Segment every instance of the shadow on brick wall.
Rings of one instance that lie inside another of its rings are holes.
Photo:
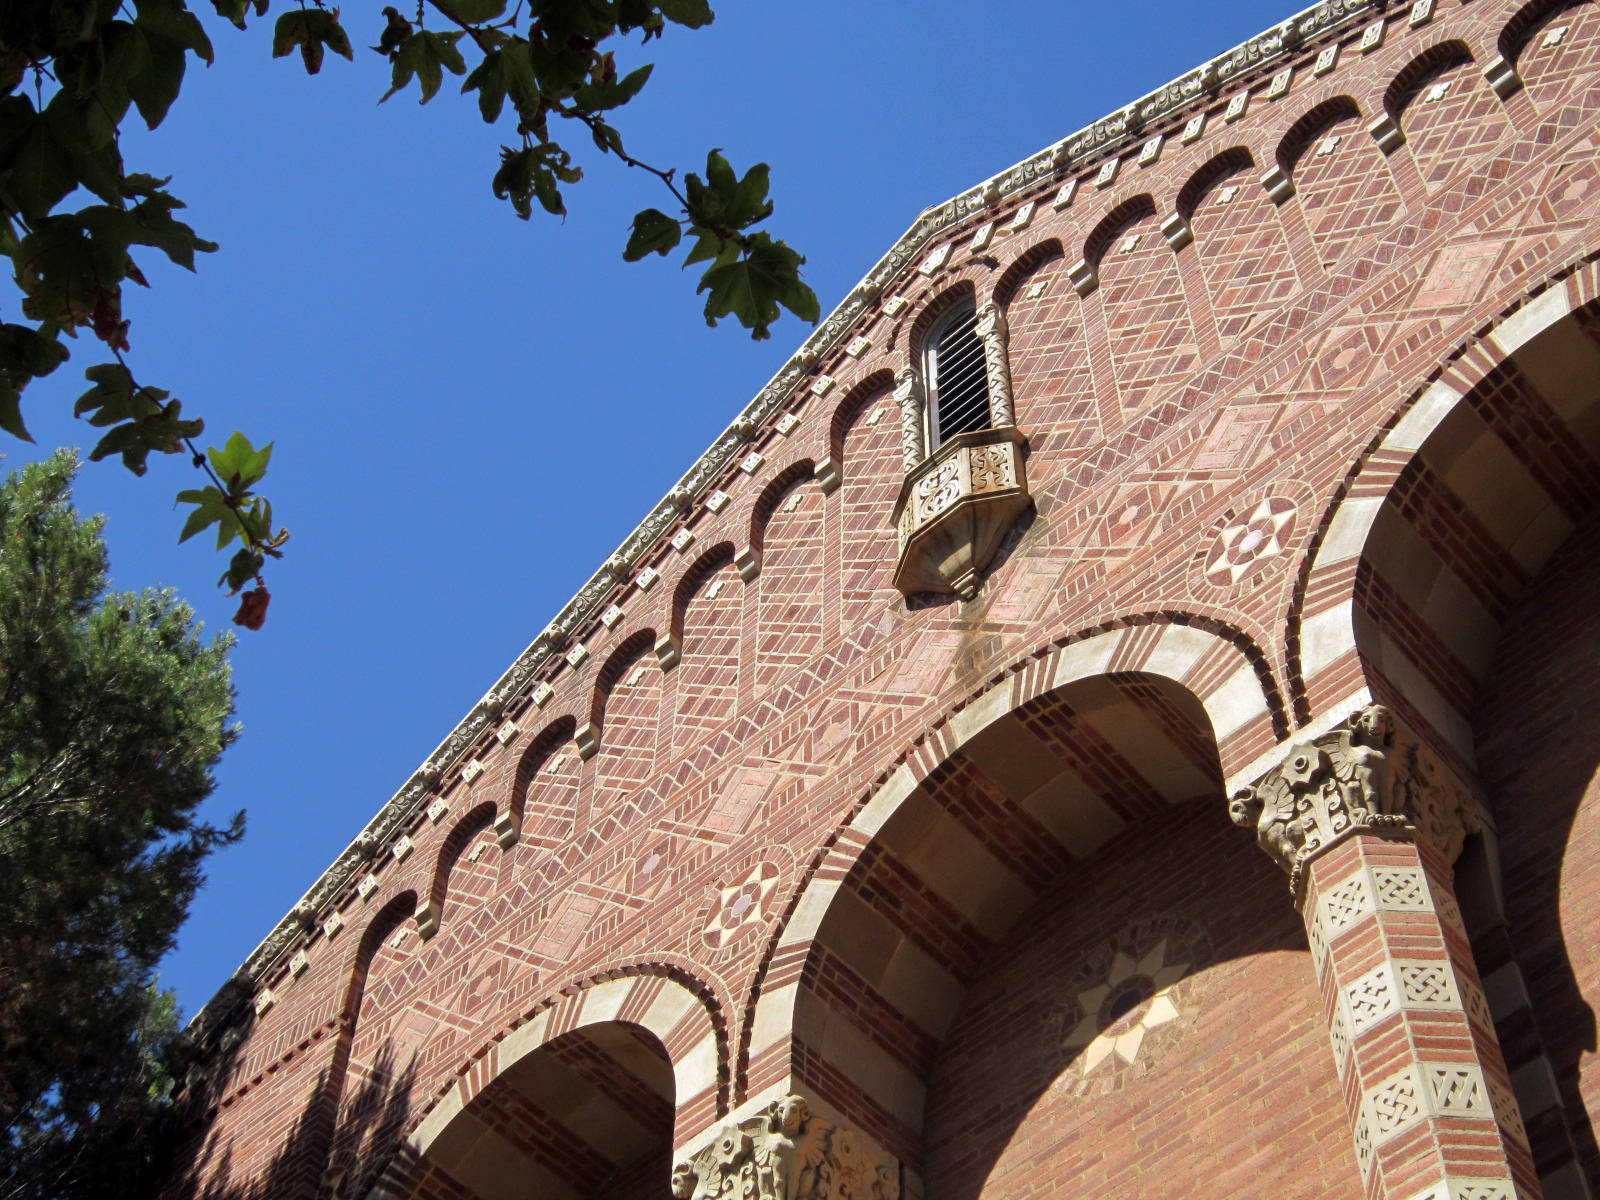
[[[313,1101],[302,1109],[292,1129],[264,1167],[239,1165],[234,1142],[249,1135],[249,1130],[231,1130],[223,1136],[213,1129],[216,1113],[206,1114],[200,1127],[187,1129],[174,1155],[172,1178],[161,1200],[352,1200],[368,1193],[389,1155],[369,1152],[376,1145],[390,1144],[404,1131],[410,1112],[415,1062],[397,1070],[393,1050],[386,1044],[361,1083],[351,1078],[342,1089],[334,1085],[330,1070],[318,1072]],[[337,1105],[337,1127],[330,1132],[329,1112]],[[330,1168],[330,1161],[343,1164],[343,1169]]]

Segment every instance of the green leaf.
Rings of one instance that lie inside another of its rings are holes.
[[[466,65],[456,45],[462,33],[438,33],[424,30],[418,32],[397,49],[392,58],[392,86],[379,101],[386,100],[404,87],[414,76],[418,79],[421,90],[420,103],[427,103],[438,91],[442,83],[443,71],[447,69],[454,75],[466,74]]]
[[[214,61],[214,49],[198,18],[179,0],[135,0],[137,15],[135,23],[147,36],[156,37],[184,48],[211,65]]]
[[[770,336],[770,326],[780,316],[779,305],[786,307],[803,319],[814,322],[820,314],[816,294],[799,278],[799,268],[805,260],[783,242],[774,240],[764,233],[748,237],[744,254],[737,261],[717,264],[706,270],[697,291],[709,292],[704,309],[707,324],[714,325],[722,316],[735,315],[757,341]]]
[[[518,216],[525,220],[531,218],[532,201],[536,198],[547,211],[555,215],[565,215],[565,210],[558,182],[577,182],[581,177],[581,170],[571,165],[570,155],[565,149],[553,143],[543,143],[539,145],[514,150],[510,147],[501,146],[502,164],[494,177],[492,184],[496,197],[510,200]]]
[[[30,222],[37,222],[78,185],[73,154],[50,123],[34,110],[32,101],[23,95],[0,98],[0,188],[18,208],[22,217]]]
[[[93,365],[85,370],[85,376],[94,386],[80,396],[74,407],[74,417],[87,418],[90,425],[100,427],[151,417],[160,413],[168,394],[163,390],[145,387],[135,390],[133,376],[118,362]],[[106,455],[99,454],[90,456],[97,459]]]
[[[180,544],[215,524],[220,524],[217,549],[221,549],[237,534],[237,526],[232,509],[223,493],[214,486],[208,485],[203,488],[180,491],[177,496],[177,504],[195,504],[195,509],[186,520],[179,538]]]
[[[529,45],[525,39],[517,38],[500,47],[489,51],[463,82],[461,91],[465,93],[476,88],[479,93],[479,109],[486,123],[493,123],[500,115],[507,94],[523,119],[531,119],[539,110],[542,97],[529,55]]]
[[[247,494],[250,487],[265,475],[274,444],[269,443],[258,451],[252,445],[248,438],[239,431],[234,431],[220,449],[216,447],[208,448],[207,454],[213,468],[227,486],[229,495],[239,498]]]
[[[662,14],[666,19],[689,28],[699,28],[711,23],[714,19],[714,14],[706,0],[657,0],[657,4]]]
[[[353,61],[353,51],[346,32],[338,22],[336,13],[320,9],[299,9],[283,13],[274,26],[273,57],[284,57],[298,47],[308,74],[319,73],[323,60],[325,47]]]
[[[679,221],[653,208],[641,211],[635,216],[630,236],[623,254],[625,261],[637,261],[652,253],[666,255],[678,245],[681,239],[681,227]]]
[[[219,580],[219,586],[226,585],[230,595],[234,594],[259,573],[264,565],[263,557],[245,548],[236,552],[230,561],[228,569]]]
[[[21,416],[20,407],[22,391],[31,380],[52,373],[69,356],[66,348],[52,338],[36,330],[20,324],[0,323],[0,429],[22,440],[32,441]]]

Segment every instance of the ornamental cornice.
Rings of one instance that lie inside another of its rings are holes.
[[[294,912],[308,907],[323,916],[375,854],[421,817],[439,782],[479,743],[508,703],[531,687],[540,671],[560,663],[561,648],[579,630],[597,620],[612,592],[723,474],[735,467],[747,442],[771,424],[821,363],[838,348],[884,294],[939,241],[982,209],[1001,206],[1053,176],[1080,169],[1132,147],[1143,130],[1208,100],[1227,85],[1261,73],[1312,41],[1340,33],[1366,15],[1384,12],[1392,0],[1324,0],[949,200],[924,211],[783,366],[529,646],[249,956],[231,978],[249,989],[261,985],[287,958],[304,927]],[[225,987],[194,1016],[187,1032],[201,1041],[244,1003],[237,988]]]

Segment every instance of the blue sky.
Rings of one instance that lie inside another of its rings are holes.
[[[318,78],[269,54],[271,16],[243,33],[209,19],[218,62],[192,72],[164,127],[123,137],[130,168],[170,175],[197,231],[222,245],[193,275],[141,259],[154,290],[128,298],[135,373],[178,394],[218,444],[234,428],[277,446],[265,489],[294,538],[267,576],[274,598],[265,631],[242,634],[233,659],[243,737],[223,761],[209,812],[249,811],[246,841],[212,858],[209,881],[162,972],[187,1014],[196,1011],[810,331],[789,316],[760,344],[731,324],[706,328],[690,273],[659,260],[629,265],[619,257],[633,212],[668,200],[655,180],[579,151],[588,177],[568,191],[569,216],[521,222],[489,190],[501,139],[451,84],[421,109],[414,89],[379,106],[388,68],[371,50],[383,23],[376,4],[342,14],[358,50],[354,65],[330,56]],[[938,203],[1291,14],[1281,3],[843,3],[722,3],[713,27],[619,50],[619,64],[658,63],[648,87],[617,119],[631,153],[654,163],[701,169],[707,149],[721,146],[739,171],[758,160],[772,163],[773,229],[808,257],[805,273],[827,314],[925,207]],[[225,564],[203,537],[179,547],[172,494],[196,483],[180,458],[156,459],[142,481],[112,462],[85,466],[76,493],[82,511],[105,511],[116,586],[174,585],[213,628],[226,627],[234,605],[212,586]],[[24,412],[39,446],[5,445],[11,463],[94,438],[68,414],[93,348],[85,342],[72,363],[30,391]]]

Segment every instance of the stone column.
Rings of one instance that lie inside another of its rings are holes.
[[[1292,895],[1305,923],[1361,1176],[1370,1200],[1537,1200],[1542,1192],[1453,890],[1451,864],[1483,817],[1471,793],[1411,738],[1396,730],[1387,711],[1374,704],[1324,736],[1292,747],[1284,763],[1234,797],[1229,811],[1236,824],[1256,827],[1259,844],[1289,873]]]
[[[876,1159],[860,1137],[848,1128],[812,1113],[802,1096],[791,1095],[772,1103],[753,1116],[722,1127],[704,1149],[674,1167],[671,1185],[673,1200],[900,1200],[899,1168]]]
[[[983,345],[990,405],[991,425],[997,428],[1014,426],[1016,422],[1012,394],[1007,341],[1008,331],[1004,315],[998,305],[990,300],[978,310],[975,330]]]
[[[903,455],[905,469],[909,471],[921,463],[926,456],[926,405],[925,394],[915,368],[909,365],[897,372],[894,396],[900,408]]]

